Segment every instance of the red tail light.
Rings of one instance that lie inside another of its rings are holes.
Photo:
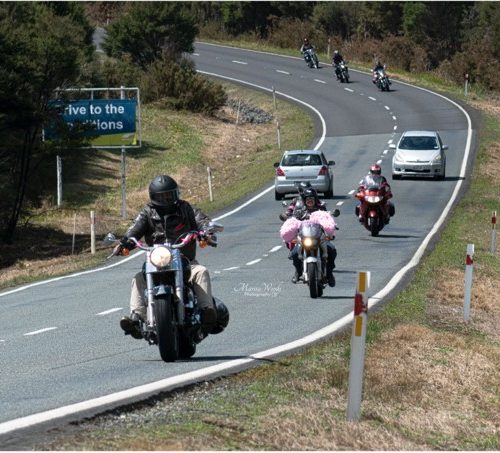
[[[284,171],[280,168],[282,167],[278,167],[276,170],[276,176],[285,176],[285,175]]]
[[[318,175],[320,176],[324,176],[328,175],[328,167],[326,166],[322,166],[322,168],[320,170]]]

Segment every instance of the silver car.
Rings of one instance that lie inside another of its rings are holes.
[[[391,143],[389,147],[396,150],[392,162],[392,179],[399,179],[404,176],[432,177],[441,180],[445,178],[446,170],[446,157],[444,150],[448,149],[448,145],[443,145],[442,141],[437,131],[419,130],[417,131],[407,131],[403,133],[397,145]]]
[[[331,166],[335,165],[335,161],[327,161],[324,155],[321,151],[313,150],[289,150],[284,153],[280,162],[273,164],[276,169],[275,178],[275,200],[282,200],[286,194],[292,193],[297,195],[297,184],[309,181],[311,185],[316,191],[324,194],[325,198],[333,198],[333,193],[334,181]]]

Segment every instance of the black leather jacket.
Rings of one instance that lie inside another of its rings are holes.
[[[144,237],[147,244],[151,246],[156,243],[162,243],[167,239],[172,243],[176,241],[181,234],[191,231],[197,231],[202,229],[212,220],[200,210],[191,206],[187,201],[179,200],[176,211],[172,214],[162,215],[161,210],[156,209],[151,203],[145,206],[135,219],[134,224],[130,227],[122,241],[122,243],[132,236],[138,239]],[[196,242],[194,241],[182,248],[182,253],[191,261],[195,259],[196,255]]]

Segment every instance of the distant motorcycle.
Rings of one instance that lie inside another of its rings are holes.
[[[384,69],[378,69],[375,75],[376,79],[375,81],[376,85],[380,91],[390,91],[390,85],[391,83],[388,76],[386,74]]]
[[[319,63],[318,58],[314,49],[311,48],[304,50],[303,54],[304,58],[304,59],[309,68],[313,68],[313,67],[317,69],[319,68]]]
[[[360,212],[364,213],[361,221],[366,229],[370,232],[373,237],[378,236],[379,233],[389,221],[385,214],[384,207],[388,200],[392,195],[385,190],[383,186],[379,185],[372,185],[368,187],[360,189],[355,195],[360,202],[360,206],[356,206],[355,212],[359,219]],[[394,215],[394,206],[389,204],[389,216]]]
[[[143,338],[151,345],[158,345],[161,358],[166,362],[172,362],[180,358],[189,358],[195,354],[197,345],[203,338],[200,331],[201,325],[201,318],[195,293],[188,281],[190,276],[190,263],[181,253],[181,248],[194,240],[198,240],[201,246],[209,245],[214,247],[217,245],[215,233],[223,230],[222,225],[210,223],[205,231],[193,231],[185,234],[174,243],[167,242],[148,246],[134,238],[129,238],[139,248],[146,252],[143,270],[146,278],[147,314],[145,321],[140,321],[140,330]],[[214,297],[214,302],[217,314],[216,324],[210,333],[215,334],[222,332],[229,322],[229,312],[223,302]],[[110,232],[105,239],[105,244],[111,244],[117,240]],[[127,255],[129,250],[123,249],[120,254]]]
[[[338,64],[334,65],[336,77],[338,81],[339,79],[341,83],[349,83],[349,74],[348,69],[347,62],[343,61]]]

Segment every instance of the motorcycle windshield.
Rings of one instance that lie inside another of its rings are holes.
[[[302,238],[307,237],[316,238],[320,238],[322,234],[322,229],[320,225],[319,224],[315,224],[309,223],[304,222],[301,227],[300,232],[300,234]]]

